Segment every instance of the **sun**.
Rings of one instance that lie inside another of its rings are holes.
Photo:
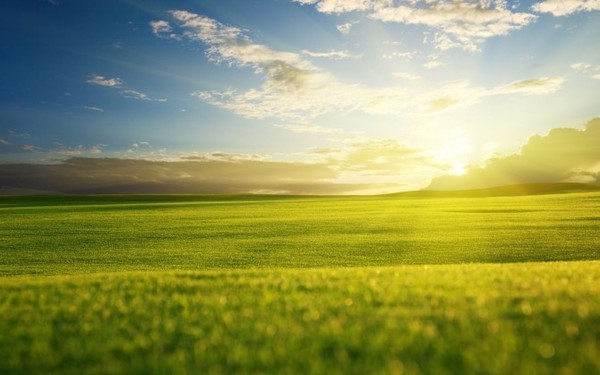
[[[467,172],[466,164],[464,163],[454,163],[453,167],[451,168],[449,172],[453,175],[462,176],[460,175],[465,175]]]

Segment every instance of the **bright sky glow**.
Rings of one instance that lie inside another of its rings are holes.
[[[194,161],[207,168],[232,168],[227,178],[200,168],[198,174],[221,190],[237,192],[227,181],[246,192],[377,193],[424,188],[439,175],[461,176],[490,162],[491,158],[518,153],[534,134],[547,135],[553,128],[578,128],[575,137],[597,135],[595,128],[584,131],[586,123],[600,114],[600,0],[475,1],[367,0],[223,0],[183,1],[130,0],[116,1],[37,0],[4,2],[0,6],[2,69],[0,100],[0,161],[4,163],[59,164],[77,157],[82,164],[89,158],[111,158],[110,171],[124,170],[119,160],[158,161],[169,168]],[[600,157],[593,152],[588,158],[568,167],[560,179],[594,182],[600,170]],[[169,170],[169,181],[195,180],[195,163],[192,170]],[[256,171],[256,181],[241,171]],[[136,168],[114,178],[135,175]],[[140,180],[159,172],[148,171]]]

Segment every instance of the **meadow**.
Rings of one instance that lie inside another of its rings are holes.
[[[35,373],[372,373],[542,373],[587,374],[600,372],[600,192],[531,195],[469,194],[450,196],[442,194],[347,197],[234,196],[174,196],[0,197],[0,373],[28,374]]]

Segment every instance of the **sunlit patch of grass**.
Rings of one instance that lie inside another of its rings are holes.
[[[302,267],[352,266],[478,262],[507,262],[599,259],[600,238],[597,234],[600,211],[600,193],[474,198],[326,197],[282,197],[240,196],[88,197],[28,198],[0,198],[0,274],[54,274],[138,270],[189,270],[213,268]]]

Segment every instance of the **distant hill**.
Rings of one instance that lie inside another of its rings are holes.
[[[505,196],[535,195],[550,194],[574,193],[587,192],[600,192],[600,184],[570,183],[531,183],[527,184],[520,184],[494,187],[490,188],[467,190],[423,190],[390,194],[388,196],[425,197],[482,197]]]

